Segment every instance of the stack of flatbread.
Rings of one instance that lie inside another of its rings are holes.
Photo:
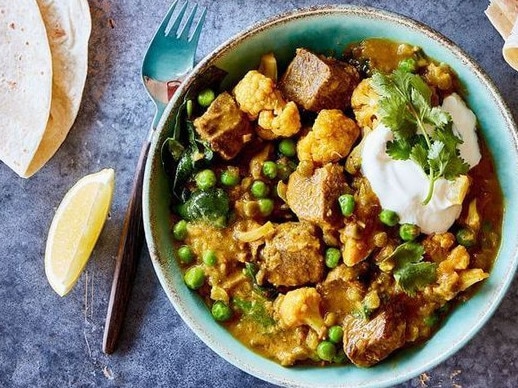
[[[489,20],[504,39],[505,42],[502,50],[503,56],[507,63],[516,70],[518,70],[518,0],[492,0],[485,12]]]
[[[66,137],[76,118],[82,96],[87,73],[88,51],[88,42],[91,30],[90,12],[87,0],[0,0],[0,51],[2,55],[0,61],[0,160],[22,177],[29,177],[39,170],[55,153]]]

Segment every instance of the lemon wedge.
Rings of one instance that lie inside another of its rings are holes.
[[[53,289],[61,296],[66,295],[74,286],[88,261],[105,222],[111,204],[114,187],[114,169],[104,169],[99,172],[88,175],[82,178],[66,193],[55,214],[50,227],[45,252],[45,272],[48,280]]]

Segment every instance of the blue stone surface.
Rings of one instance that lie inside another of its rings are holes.
[[[118,242],[135,166],[153,116],[153,106],[140,81],[140,65],[149,41],[169,6],[169,0],[90,0],[92,19],[92,33],[89,50],[89,71],[81,108],[75,124],[62,147],[44,168],[30,179],[23,179],[0,163],[0,258],[0,387],[214,387],[273,386],[237,369],[211,350],[195,336],[176,313],[158,282],[144,246],[122,336],[116,353],[109,355],[102,353],[102,337]],[[54,213],[65,192],[81,177],[106,167],[113,167],[116,172],[116,186],[111,213],[85,272],[72,292],[63,299],[53,292],[45,277],[43,260],[47,233]],[[400,387],[518,387],[518,284],[515,280],[499,308],[474,339],[447,361],[406,383]],[[484,15],[488,1],[377,0],[353,2],[396,12],[426,23],[456,43],[478,62],[493,80],[515,115],[518,119],[518,72],[512,70],[501,57],[502,39]],[[198,60],[230,37],[252,24],[281,12],[329,2],[303,0],[297,1],[253,0],[223,1],[197,0],[209,9],[197,54]]]

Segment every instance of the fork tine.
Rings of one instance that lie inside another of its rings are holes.
[[[161,24],[157,30],[156,35],[163,34],[165,35],[166,29],[175,10],[177,3],[178,5],[178,0],[175,0],[171,5],[167,13],[164,17]]]
[[[170,28],[166,31],[166,35],[176,34],[178,30],[183,18],[187,7],[187,3],[184,3],[176,16],[176,17],[173,23]]]
[[[189,14],[188,18],[185,23],[181,31],[179,31],[178,36],[179,39],[183,39],[187,40],[191,26],[195,16],[197,9],[198,5],[196,3]]]
[[[206,8],[203,8],[194,31],[190,39],[189,38],[189,42],[194,42],[194,44],[196,44],[199,38],[204,22],[204,21],[206,14]]]

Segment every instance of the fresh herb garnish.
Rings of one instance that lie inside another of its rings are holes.
[[[469,166],[460,155],[457,145],[462,143],[461,139],[453,133],[451,116],[439,107],[431,105],[432,91],[420,76],[397,68],[389,75],[377,72],[372,75],[372,86],[380,96],[379,105],[379,114],[382,123],[392,130],[395,139],[387,143],[386,151],[393,159],[400,160],[410,159],[419,165],[428,177],[429,183],[427,194],[423,201],[425,205],[432,199],[435,182],[442,177],[451,181],[458,176],[467,173]]]
[[[398,246],[394,251],[386,260],[392,260],[395,264],[393,271],[393,275],[397,283],[405,293],[411,296],[415,296],[416,292],[436,280],[436,270],[437,266],[435,263],[423,261],[424,248],[421,244],[414,242],[407,242]]]

